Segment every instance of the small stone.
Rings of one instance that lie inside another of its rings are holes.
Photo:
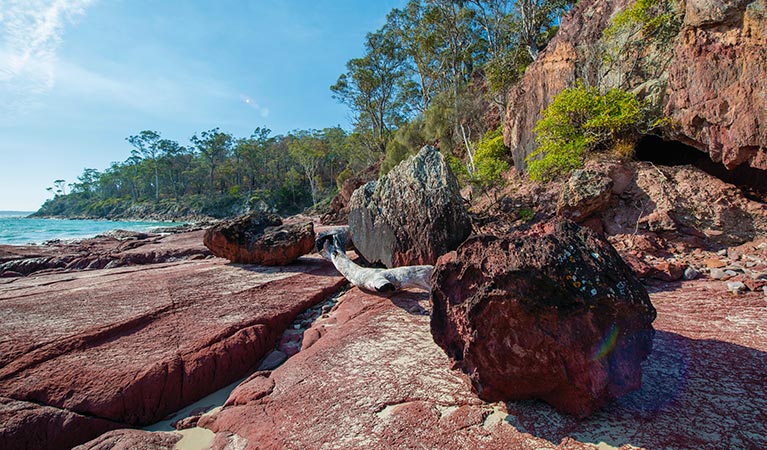
[[[733,282],[728,282],[726,283],[728,291],[734,294],[740,294],[746,291],[746,287],[744,283],[737,281]]]
[[[707,268],[721,268],[726,266],[726,265],[721,259],[715,258],[710,258],[705,260],[705,264]]]
[[[326,314],[330,312],[333,306],[328,304],[324,305],[323,305],[321,310],[322,314]]]
[[[697,279],[700,275],[700,272],[699,272],[695,269],[691,267],[688,267],[684,272],[683,278],[686,280],[693,280]]]
[[[727,269],[729,270],[724,270],[724,273],[729,276],[732,277],[737,276],[738,274],[736,271]]]
[[[762,289],[765,295],[766,298],[767,296],[767,286],[763,286]]]
[[[721,280],[729,276],[722,270],[718,268],[712,268],[710,271],[710,277],[715,280]]]
[[[727,254],[727,249],[722,249],[715,253],[719,256],[726,256]]]

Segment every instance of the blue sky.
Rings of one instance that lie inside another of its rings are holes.
[[[382,26],[389,9],[403,6],[407,0],[259,1],[211,0],[0,0],[0,210],[35,210],[49,196],[45,189],[57,178],[73,182],[85,167],[103,170],[112,162],[126,160],[131,150],[124,138],[145,129],[160,131],[163,136],[186,144],[191,134],[217,127],[238,136],[248,136],[259,125],[277,132],[337,125],[350,128],[349,110],[332,99],[329,87],[343,71],[347,60],[362,55],[364,35]]]

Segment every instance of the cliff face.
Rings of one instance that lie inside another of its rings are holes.
[[[529,66],[523,79],[510,92],[504,129],[505,143],[512,149],[515,166],[525,168],[525,157],[535,149],[535,137],[532,130],[542,112],[559,92],[579,79],[590,85],[608,89],[614,87],[632,90],[655,106],[665,116],[671,118],[675,126],[666,130],[667,137],[683,142],[709,154],[712,160],[723,163],[729,170],[744,163],[756,168],[766,169],[767,113],[767,0],[691,0],[676,2],[673,9],[677,24],[672,35],[661,41],[643,40],[635,34],[620,33],[606,38],[603,33],[617,14],[635,3],[631,0],[581,0],[564,19],[559,33],[535,62]]]

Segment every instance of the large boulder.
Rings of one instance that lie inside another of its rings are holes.
[[[434,264],[438,257],[457,247],[471,233],[471,223],[456,180],[444,158],[435,147],[426,146],[416,155],[402,162],[377,182],[370,182],[356,190],[350,200],[349,226],[356,249],[369,263],[381,263],[390,268],[408,265]]]
[[[282,225],[282,221],[278,215],[256,212],[214,225],[205,232],[204,239],[204,244],[214,255],[228,259],[234,263],[269,265],[273,266],[289,264],[301,256],[311,252],[314,247],[315,235],[312,222],[295,223],[288,225]]]
[[[612,399],[639,388],[641,383],[641,363],[651,351],[654,331],[651,325],[657,315],[646,290],[612,247],[589,230],[564,219],[560,219],[502,237],[476,236],[469,239],[455,251],[439,259],[433,277],[431,331],[436,342],[469,378],[481,399],[490,401],[540,398],[561,411],[580,417],[586,417]]]

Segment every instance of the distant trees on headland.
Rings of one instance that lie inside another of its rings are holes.
[[[126,161],[112,163],[110,167],[102,172],[87,167],[75,182],[69,184],[70,192],[66,193],[65,180],[55,180],[55,196],[42,206],[39,215],[95,217],[122,217],[132,215],[126,211],[137,204],[147,204],[143,210],[159,216],[178,214],[224,216],[255,208],[269,209],[287,213],[299,211],[314,204],[335,191],[336,178],[343,171],[351,172],[361,170],[378,160],[379,156],[360,145],[357,136],[348,134],[338,126],[320,130],[302,130],[274,136],[269,129],[259,127],[248,137],[239,138],[215,128],[193,135],[187,145],[165,138],[157,131],[146,130],[125,139],[134,147]],[[171,203],[175,204],[174,214],[164,214]]]

